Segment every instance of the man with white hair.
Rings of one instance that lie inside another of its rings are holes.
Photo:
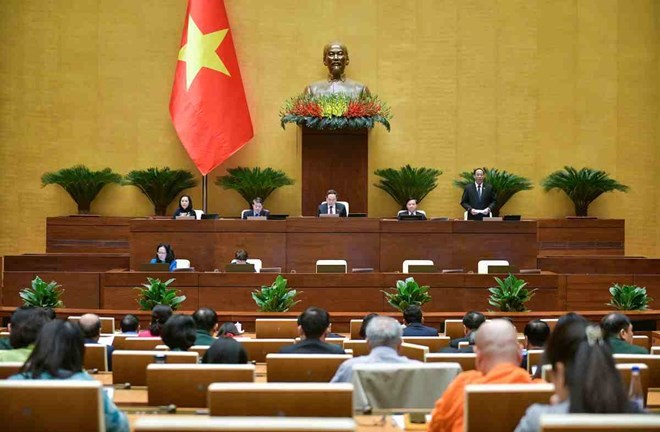
[[[353,366],[357,364],[374,363],[419,363],[418,361],[409,359],[398,354],[402,341],[402,330],[401,326],[395,319],[384,316],[375,316],[369,323],[366,330],[366,338],[367,342],[371,348],[371,352],[367,355],[358,357],[344,361],[340,366],[331,381],[332,383],[343,382],[352,383]]]
[[[465,387],[469,384],[518,384],[529,383],[533,382],[527,371],[519,367],[522,356],[521,350],[517,340],[517,333],[515,327],[507,320],[498,319],[485,322],[480,327],[475,338],[476,370],[463,372],[456,377],[436,403],[427,432],[462,432],[464,424]]]

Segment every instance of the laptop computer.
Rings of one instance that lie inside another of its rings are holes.
[[[255,268],[254,264],[246,263],[248,264],[229,264],[225,265],[225,271],[228,273],[255,273]]]
[[[420,221],[424,219],[423,215],[419,214],[419,215],[399,214],[397,218],[402,221]]]
[[[267,220],[286,220],[288,216],[288,214],[268,214],[267,216]]]
[[[500,265],[502,266],[496,265],[490,265],[492,266],[488,266],[488,274],[502,273],[506,274],[507,273],[519,273],[519,270],[517,266],[511,265]]]
[[[316,273],[346,273],[346,266],[342,264],[320,264],[316,266]]]
[[[196,217],[194,216],[190,216],[180,215],[175,217],[175,220],[196,220]]]
[[[503,218],[504,221],[520,221],[521,219],[521,215],[504,215]]]
[[[319,217],[324,218],[335,218],[339,217],[339,214],[336,213],[334,214],[321,213],[320,215],[319,213]]]
[[[409,265],[408,269],[408,273],[436,273],[438,268],[434,265]]]
[[[349,216],[347,217],[358,218],[365,218],[367,217],[367,213],[351,213],[347,215]]]
[[[202,214],[201,217],[202,220],[209,219],[213,220],[218,219],[220,218],[219,214],[213,213],[210,213],[206,214]]]
[[[170,264],[166,263],[147,263],[145,264],[141,264],[139,268],[141,272],[142,271],[146,271],[151,272],[155,271],[162,272],[169,272],[170,266]]]
[[[267,220],[267,216],[249,216],[245,219],[250,220],[254,220],[265,221]]]

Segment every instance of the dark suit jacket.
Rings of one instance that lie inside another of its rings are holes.
[[[407,215],[410,213],[406,210],[402,210],[397,213],[397,217],[401,216],[402,215]],[[426,216],[423,213],[416,211],[412,214],[422,216],[422,220],[427,220]]]
[[[341,217],[347,217],[347,214],[346,209],[344,205],[338,202],[336,205],[335,213],[336,213]],[[321,204],[318,209],[317,212],[317,216],[321,214],[327,214],[328,212],[328,205],[326,204]]]
[[[462,338],[451,339],[449,345],[452,348],[458,349],[458,346],[460,342],[469,342],[469,336],[466,336]]]
[[[305,339],[296,344],[282,347],[279,352],[282,354],[345,354],[345,351],[339,346],[323,342],[318,339]]]
[[[472,209],[482,210],[488,208],[492,211],[496,204],[496,194],[491,185],[484,183],[482,186],[481,200],[479,197],[475,183],[472,183],[465,187],[461,202],[461,206],[468,212],[468,219],[473,220],[479,220],[483,219],[483,215],[473,215],[469,212]]]
[[[247,217],[260,216],[267,216],[270,214],[269,210],[262,209],[261,213],[255,214],[254,210],[251,209],[243,213],[242,218],[243,219],[247,219]]]
[[[439,336],[438,330],[434,328],[426,326],[420,323],[414,323],[407,325],[403,331],[403,336]]]

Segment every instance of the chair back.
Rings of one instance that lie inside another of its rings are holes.
[[[108,372],[107,349],[106,345],[102,344],[93,344],[85,343],[84,363],[84,367],[86,370],[95,369],[101,372]]]
[[[266,356],[271,353],[278,353],[281,348],[295,343],[295,339],[258,339],[236,338],[237,341],[240,342],[247,352],[249,361],[262,362],[266,362]]]
[[[123,350],[153,350],[159,345],[163,344],[163,340],[159,337],[126,337],[123,343]]]
[[[44,431],[55,432],[88,431],[105,432],[105,419],[103,410],[102,383],[98,381],[58,380],[5,380],[0,382],[0,412],[3,418],[0,426],[0,430],[7,431]]]
[[[605,414],[548,414],[541,417],[541,432],[614,432],[618,431],[623,432],[637,432],[656,431],[660,430],[660,416],[654,415]]]
[[[463,371],[474,370],[476,361],[476,354],[472,353],[430,353],[425,356],[425,360],[427,363],[444,362],[459,363]]]
[[[465,336],[464,331],[464,327],[462,319],[446,319],[444,322],[444,335],[450,338],[450,339],[454,339],[461,338]]]
[[[123,350],[113,352],[113,384],[118,384],[129,383],[133,386],[143,386],[147,385],[147,375],[146,370],[148,365],[156,362],[156,355],[160,356],[164,356],[166,363],[180,363],[195,364],[199,363],[199,355],[195,352],[180,352],[146,351],[135,351]]]
[[[558,321],[558,318],[544,318],[546,319],[541,319],[541,321],[545,322],[549,327],[551,332],[553,331]]]
[[[647,364],[649,371],[649,387],[654,388],[660,387],[660,355],[630,354],[614,354],[613,356],[616,363],[624,363]]]
[[[192,345],[188,350],[188,352],[197,352],[199,356],[200,359],[204,356],[210,347],[209,345]]]
[[[257,318],[255,321],[255,338],[260,339],[289,338],[296,338],[299,336],[297,319],[294,318],[290,319],[273,319]]]
[[[255,265],[254,266],[254,268],[256,273],[260,273],[262,268],[262,260],[260,259],[255,259],[251,258],[246,260],[246,263]]]
[[[371,349],[366,340],[348,340],[344,342],[344,348],[345,350],[349,349],[353,351],[353,356],[356,357],[370,354]]]
[[[352,358],[352,355],[342,354],[269,354],[266,356],[267,382],[329,382],[335,374],[339,366],[346,360]]]
[[[360,338],[360,334],[359,334],[362,324],[363,320],[361,319],[351,319],[350,322],[350,339],[355,339],[359,340]]]
[[[4,380],[15,374],[19,373],[20,370],[24,363],[22,362],[0,362],[0,380]]]
[[[190,260],[186,259],[176,259],[175,261],[176,263],[175,270],[178,270],[189,269],[191,266]]]
[[[347,273],[347,261],[342,259],[325,259],[321,260],[316,260],[316,273],[319,273],[319,267],[328,266],[335,267],[340,268],[338,267],[343,267],[343,273]],[[324,271],[327,272],[329,271]]]
[[[527,371],[531,374],[535,374],[535,368],[540,366],[543,356],[544,350],[527,350]]]
[[[413,344],[405,342],[401,344],[400,354],[410,359],[417,360],[421,362],[425,362],[425,357],[429,352],[429,347],[422,345]]]
[[[211,416],[275,416],[298,417],[352,417],[353,385],[344,383],[253,383],[249,384],[231,383],[214,383],[209,386],[209,410]]]
[[[435,353],[448,346],[451,338],[444,336],[405,336],[402,338],[403,342],[408,343],[425,346],[429,348],[429,352]]]
[[[633,344],[639,346],[640,346],[648,350],[650,349],[651,344],[650,339],[648,336],[644,335],[634,335],[633,338]]]
[[[640,371],[640,379],[644,396],[644,402],[646,406],[648,395],[650,375],[650,371],[647,365],[642,363],[617,363],[616,367],[620,374],[625,388],[627,391],[630,387],[630,383],[632,374],[632,367],[635,366],[639,367]]]
[[[194,407],[203,408],[207,406],[207,390],[209,385],[214,382],[255,382],[255,366],[246,364],[235,365],[231,364],[149,364],[147,368],[148,406],[157,406],[173,404],[179,407]]]
[[[99,317],[101,324],[101,328],[100,333],[110,334],[114,334],[115,330],[115,317]],[[79,322],[81,316],[70,316],[66,319],[69,320]]]
[[[199,220],[204,213],[204,211],[199,209],[194,209],[195,214],[196,218],[197,219]]]
[[[204,432],[208,431],[217,432],[252,432],[256,431],[265,432],[294,432],[298,431],[315,432],[352,432],[356,430],[355,421],[351,418],[296,418],[274,417],[227,417],[217,418],[205,416],[182,415],[168,416],[149,415],[140,417],[136,420],[134,428],[135,432]]]
[[[478,262],[478,274],[488,274],[490,265],[491,266],[507,266],[509,265],[509,261],[505,260],[481,260],[479,261]]]
[[[554,385],[550,384],[472,384],[465,387],[464,432],[478,432],[487,430],[491,432],[509,432],[514,430],[528,407],[535,403],[549,403],[550,398],[554,392]]]
[[[115,333],[112,343],[112,345],[115,350],[120,350],[125,349],[125,340],[130,337],[133,338],[137,337],[137,335],[133,334],[128,335],[124,334],[118,333],[116,335]]]
[[[409,273],[409,268],[411,265],[418,266],[433,266],[434,262],[431,260],[416,260],[410,259],[412,260],[405,260],[403,261],[402,270],[403,273]]]
[[[652,346],[650,352],[652,355],[656,355],[660,354],[660,346]]]

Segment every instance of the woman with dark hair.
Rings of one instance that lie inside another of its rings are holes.
[[[70,321],[54,320],[45,324],[38,336],[34,349],[32,353],[20,370],[19,374],[12,376],[9,380],[30,380],[35,379],[44,380],[67,379],[73,380],[94,381],[92,377],[83,371],[84,347],[83,335],[78,324]],[[107,396],[106,392],[102,392],[106,432],[120,432],[129,431],[129,424],[126,417]]]
[[[368,314],[363,318],[361,326],[359,331],[360,339],[366,339],[366,329],[369,323],[374,317],[378,316],[378,314],[376,313],[371,313],[369,314]]]
[[[246,264],[248,259],[248,252],[242,249],[240,249],[235,252],[235,257],[231,262],[231,264]]]
[[[600,327],[592,325],[581,319],[571,319],[557,324],[548,341],[545,352],[548,363],[552,365],[555,392],[550,401],[551,405],[535,404],[530,407],[516,428],[515,432],[533,432],[540,431],[540,419],[543,414],[587,413],[601,414],[628,413],[639,412],[628,400],[627,393],[620,375],[616,368],[610,349],[603,337]]]
[[[165,263],[170,264],[170,271],[173,271],[176,267],[176,260],[175,255],[173,250],[169,244],[161,243],[156,247],[156,253],[155,257],[151,259],[150,264],[160,264]]]
[[[246,364],[248,360],[247,352],[241,344],[232,338],[225,337],[221,337],[214,342],[209,348],[202,359],[202,363],[217,364]]]
[[[196,218],[196,213],[194,209],[191,197],[188,195],[182,195],[179,201],[179,205],[174,214],[172,218],[176,218],[178,216],[191,216]]]
[[[168,319],[165,323],[162,328],[161,336],[164,343],[173,351],[187,351],[190,347],[194,345],[196,338],[196,326],[193,318],[187,315],[177,314]]]
[[[230,322],[224,322],[220,327],[218,333],[218,337],[221,338],[233,338],[239,335],[241,333],[240,332],[234,323]]]
[[[156,305],[152,310],[152,317],[150,326],[148,330],[143,330],[139,332],[138,337],[157,337],[161,335],[161,331],[163,326],[171,316],[172,316],[173,312],[171,307],[166,305]]]

